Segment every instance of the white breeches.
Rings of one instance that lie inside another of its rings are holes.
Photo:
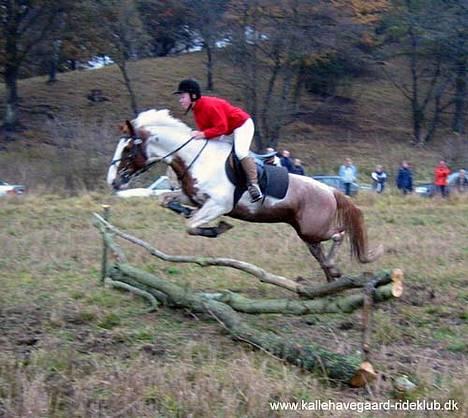
[[[234,147],[236,155],[240,161],[249,155],[249,152],[254,133],[254,125],[253,120],[250,118],[244,122],[244,124],[237,128],[233,131],[234,139]]]

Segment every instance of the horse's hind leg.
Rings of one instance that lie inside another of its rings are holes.
[[[335,273],[335,277],[340,277],[341,275],[338,268],[336,266],[336,258],[337,252],[343,241],[345,232],[343,231],[333,235],[331,238],[333,242],[332,243],[331,247],[326,257],[325,263],[329,268],[334,269]]]
[[[329,265],[328,259],[325,255],[321,243],[307,243],[308,248],[311,253],[316,259],[319,263],[326,276],[328,282],[333,282],[336,278],[341,276],[341,273],[336,269],[334,265]],[[334,249],[332,248],[330,252]]]

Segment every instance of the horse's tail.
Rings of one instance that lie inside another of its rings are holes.
[[[337,207],[336,220],[339,226],[347,232],[349,238],[352,256],[356,257],[361,263],[368,263],[374,261],[382,255],[384,250],[382,244],[372,250],[368,250],[368,241],[367,234],[364,223],[364,219],[361,211],[351,200],[342,193],[338,191],[334,191],[334,195],[337,203]]]

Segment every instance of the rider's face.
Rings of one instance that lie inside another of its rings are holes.
[[[179,103],[184,110],[187,110],[189,107],[191,103],[191,101],[189,93],[181,93],[179,96]]]

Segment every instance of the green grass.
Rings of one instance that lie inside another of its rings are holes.
[[[152,313],[147,313],[147,302],[138,296],[99,286],[101,239],[92,222],[92,213],[101,211],[101,202],[112,202],[111,216],[114,223],[167,253],[232,257],[251,262],[286,277],[309,276],[319,283],[324,281],[318,266],[291,229],[285,225],[257,225],[233,221],[235,228],[216,240],[186,236],[182,218],[161,208],[152,200],[126,201],[111,199],[106,195],[93,194],[78,198],[34,197],[0,201],[0,220],[7,228],[0,228],[0,282],[0,405],[7,406],[11,416],[19,416],[28,407],[36,417],[70,417],[93,416],[100,409],[103,414],[114,415],[129,407],[126,417],[180,416],[271,417],[268,402],[272,400],[360,400],[369,398],[367,391],[335,387],[316,375],[311,375],[232,340],[213,318],[163,307]],[[405,373],[419,386],[411,398],[464,400],[466,396],[466,337],[468,330],[466,307],[466,283],[468,237],[466,233],[468,201],[460,198],[438,201],[391,195],[377,197],[363,194],[356,200],[365,213],[371,243],[383,242],[388,252],[377,263],[363,266],[350,261],[346,247],[340,252],[339,263],[349,273],[400,267],[405,271],[405,292],[400,300],[380,305],[375,312],[372,339],[372,361],[382,376],[372,386],[373,399],[384,401],[395,396],[390,379]],[[166,279],[196,290],[230,289],[252,297],[275,297],[290,296],[286,291],[258,282],[245,274],[216,267],[203,268],[187,264],[164,263],[125,243],[121,243],[131,262]],[[338,352],[353,353],[361,349],[360,313],[349,315],[297,317],[275,315],[247,316],[248,324],[292,338],[300,337]],[[259,246],[258,235],[264,238]]]

